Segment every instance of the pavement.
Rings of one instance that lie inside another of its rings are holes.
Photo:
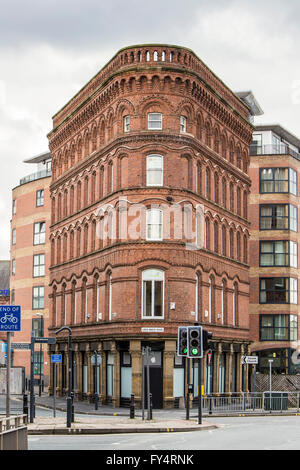
[[[56,416],[38,416],[37,412],[33,423],[28,423],[28,434],[32,435],[45,434],[120,434],[128,433],[181,432],[199,431],[216,429],[220,426],[202,420],[202,424],[198,425],[197,412],[191,409],[190,420],[185,420],[185,410],[172,409],[170,410],[153,410],[152,420],[147,420],[147,409],[142,420],[142,410],[138,409],[135,412],[135,418],[130,420],[129,413],[129,408],[115,408],[105,405],[99,405],[97,410],[95,410],[95,405],[84,401],[78,401],[74,400],[74,421],[68,429],[66,425],[66,417]],[[54,409],[54,404],[53,397],[42,393],[42,397],[35,396],[36,407],[40,407],[50,409]],[[66,397],[56,397],[56,410],[66,412]]]

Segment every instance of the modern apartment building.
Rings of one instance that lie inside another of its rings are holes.
[[[263,373],[269,370],[269,359],[273,359],[273,370],[278,373],[292,374],[300,372],[291,359],[299,336],[298,320],[300,299],[298,294],[299,286],[299,200],[300,154],[300,139],[296,137],[279,125],[261,125],[255,127],[250,152],[250,176],[252,182],[249,213],[251,224],[250,252],[251,256],[250,279],[250,319],[252,344],[250,350],[259,356],[258,370]]]
[[[49,238],[50,214],[50,204],[49,189],[51,178],[51,154],[47,152],[24,161],[34,167],[35,171],[21,179],[19,185],[12,190],[11,245],[11,280],[10,284],[11,290],[11,303],[22,307],[22,328],[20,332],[15,332],[12,339],[13,347],[13,366],[25,366],[26,376],[30,375],[30,353],[26,346],[31,340],[31,333],[34,332],[35,336],[47,336],[47,330],[49,322],[49,308],[48,303],[50,251]],[[48,380],[49,366],[47,350],[44,345],[36,348],[34,365],[35,375],[38,380],[42,375],[47,385]]]
[[[59,327],[68,326],[72,331],[73,390],[78,398],[92,398],[97,385],[102,402],[125,405],[133,392],[137,404],[142,405],[142,348],[151,346],[153,357],[150,366],[150,378],[154,407],[172,407],[185,393],[185,362],[175,353],[178,326],[190,325],[197,321],[213,333],[214,348],[211,361],[205,354],[202,381],[206,391],[218,393],[240,391],[243,387],[241,356],[248,352],[249,342],[249,234],[248,205],[250,185],[249,169],[249,149],[253,128],[249,121],[249,107],[218,78],[191,50],[176,46],[132,46],[121,50],[53,118],[53,128],[49,134],[49,145],[52,157],[51,207],[52,221],[50,237],[51,249],[50,287],[51,306],[49,334],[54,336]],[[63,354],[63,366],[59,367],[58,393],[66,393],[68,358],[67,335],[61,332],[51,350]],[[100,374],[96,375],[93,364],[94,350],[101,356]],[[195,396],[197,392],[197,364],[193,364],[192,370]],[[186,226],[193,227],[193,238]]]

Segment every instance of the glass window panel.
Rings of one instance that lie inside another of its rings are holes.
[[[162,316],[163,295],[162,288],[162,282],[160,281],[154,281],[154,291],[155,295],[154,304],[154,316]]]
[[[144,281],[144,316],[151,316],[152,314],[151,308],[152,302],[152,281]]]

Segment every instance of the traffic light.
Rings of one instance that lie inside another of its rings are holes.
[[[203,330],[203,348],[204,352],[206,350],[212,349],[212,343],[208,341],[212,339],[213,335],[212,333],[205,330]]]
[[[202,332],[202,327],[200,326],[191,326],[189,327],[188,328],[188,357],[191,358],[202,358],[203,356]]]
[[[178,348],[177,355],[180,356],[187,356],[188,351],[187,336],[187,327],[179,327],[178,330],[178,339],[177,350]]]

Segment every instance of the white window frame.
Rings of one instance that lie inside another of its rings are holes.
[[[151,208],[146,211],[146,240],[153,241],[162,241],[163,239],[163,212],[161,209],[157,208]],[[158,237],[152,237],[148,235],[148,227],[152,227],[153,226],[157,226],[159,227],[158,231],[159,235]],[[157,223],[152,221],[156,216],[153,214],[158,214],[158,219],[159,221]]]
[[[158,154],[152,154],[147,156],[146,167],[146,186],[150,186],[152,187],[159,186],[163,186],[164,167],[163,156]],[[160,181],[158,182],[152,183],[148,181],[152,178],[149,178],[151,172],[153,172],[154,171],[160,171]],[[151,168],[150,163],[151,163],[151,159],[155,159],[160,161],[160,167],[155,168]]]
[[[16,245],[16,230],[14,227],[12,230],[12,245]]]
[[[164,272],[160,270],[156,269],[149,269],[142,272],[142,319],[164,319],[164,291],[165,285],[164,276]],[[162,281],[162,315],[160,316],[154,315],[155,297],[155,281]],[[144,282],[147,281],[152,281],[152,289],[151,310],[151,315],[145,315],[145,293]]]
[[[124,131],[125,133],[130,131],[130,115],[126,115],[125,117],[124,115]]]
[[[17,201],[15,198],[13,201],[12,210],[12,214],[15,215],[16,215],[17,207]]]
[[[186,133],[187,125],[187,120],[186,116],[182,115],[180,117],[180,132],[182,133]]]
[[[162,113],[156,112],[151,112],[153,113],[148,113],[148,130],[162,130]],[[160,116],[160,119],[153,119],[153,120],[150,118],[156,116],[154,115]],[[153,123],[158,123],[156,126],[152,125],[152,126],[149,124],[155,124]]]
[[[36,245],[45,244],[46,234],[46,225],[44,221],[40,222],[34,223],[34,243],[32,244]],[[44,223],[44,231],[38,230],[40,231],[36,231],[36,228],[38,225],[40,230],[41,228],[41,227]],[[36,241],[37,240],[39,241]]]
[[[41,254],[35,254],[33,257],[33,276],[34,278],[38,277],[42,277],[45,276],[45,254],[43,253],[39,253]],[[40,263],[41,257],[44,257],[44,264],[42,264]],[[35,260],[37,259],[39,260],[39,264],[35,264]],[[36,274],[36,272],[35,268],[37,268],[38,274]],[[41,268],[43,268],[42,273],[41,272]]]

